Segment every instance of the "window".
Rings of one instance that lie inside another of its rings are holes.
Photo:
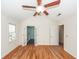
[[[10,41],[15,40],[16,36],[16,34],[15,25],[11,24],[9,24],[9,42],[12,42]]]

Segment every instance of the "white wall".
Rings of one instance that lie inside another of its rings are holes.
[[[58,28],[57,21],[55,19],[53,20],[54,19],[50,20],[49,18],[50,22],[50,37],[51,41],[50,39],[50,45],[59,45],[59,37]]]
[[[19,29],[16,28],[16,32],[17,34],[16,40],[15,40],[11,42],[9,42],[8,35],[8,24],[10,23],[15,24],[16,26],[17,27],[18,26],[16,24],[16,20],[15,22],[12,18],[7,17],[3,15],[2,14],[1,23],[1,57],[3,57],[10,52],[16,47],[18,46],[18,34],[17,30]]]
[[[59,23],[59,25],[64,24],[64,49],[72,55],[76,57],[77,55],[76,56],[77,52],[77,22],[76,15],[74,16],[72,16],[68,18],[60,20]]]
[[[36,45],[58,45],[58,28],[56,23],[57,22],[53,20],[48,18],[49,17],[42,16],[38,16],[36,17],[32,17],[23,21],[20,22],[20,33],[19,37],[21,40],[20,39],[21,42],[19,43],[24,44],[25,39],[24,41],[25,38],[27,41],[27,31],[26,32],[25,27],[27,29],[26,26],[35,26],[36,30],[36,41],[35,39]]]

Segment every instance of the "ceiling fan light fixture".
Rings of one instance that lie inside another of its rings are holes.
[[[38,6],[36,9],[37,12],[39,13],[39,12],[43,13],[45,9],[43,6]]]

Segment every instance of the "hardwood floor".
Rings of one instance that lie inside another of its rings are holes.
[[[63,50],[61,47],[57,46],[43,46],[45,45],[38,46],[28,45],[23,47],[21,46],[20,46],[13,50],[13,51],[3,58],[4,59],[75,59],[75,58]]]

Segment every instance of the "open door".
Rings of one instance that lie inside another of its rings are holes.
[[[31,45],[30,44],[34,45],[35,41],[35,38],[34,33],[35,27],[33,26],[27,26],[27,45]]]
[[[64,25],[59,25],[59,45],[64,48]]]

